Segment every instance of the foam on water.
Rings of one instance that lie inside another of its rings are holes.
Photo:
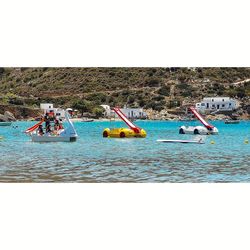
[[[244,144],[245,139],[250,139],[250,121],[243,121],[239,124],[226,124],[218,121],[213,123],[219,130],[219,135],[205,136],[206,144],[167,144],[156,142],[157,139],[194,139],[195,135],[178,135],[178,129],[184,122],[150,121],[137,121],[137,125],[147,130],[147,138],[133,139],[114,139],[102,138],[102,130],[107,127],[125,127],[122,122],[97,122],[88,123],[80,122],[74,124],[79,135],[79,141],[72,143],[32,143],[29,137],[22,132],[34,123],[28,122],[16,122],[17,129],[10,127],[0,127],[0,136],[5,137],[0,142],[0,182],[250,182],[250,144]],[[190,125],[198,125],[197,122],[185,122]],[[216,144],[211,144],[212,139]]]

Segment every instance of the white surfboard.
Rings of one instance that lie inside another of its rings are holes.
[[[170,140],[158,139],[157,142],[170,143],[191,143],[200,144],[204,144],[205,142],[201,140]]]

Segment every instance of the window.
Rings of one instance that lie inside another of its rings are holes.
[[[231,106],[231,103],[229,103],[229,106]]]
[[[205,103],[201,103],[201,106],[205,106]]]
[[[221,100],[224,102],[224,99]]]
[[[213,103],[212,105],[213,109],[215,106]]]
[[[212,102],[214,102],[214,99],[212,99]]]
[[[225,104],[222,104],[222,107],[225,107]]]

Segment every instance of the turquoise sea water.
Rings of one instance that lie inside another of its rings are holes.
[[[7,127],[0,127],[0,136],[5,137],[0,142],[0,182],[250,182],[250,121],[243,121],[239,124],[227,124],[217,121],[212,123],[219,129],[219,135],[204,136],[206,144],[168,144],[156,142],[157,139],[194,139],[195,135],[179,135],[178,130],[180,125],[199,125],[198,122],[141,121],[135,123],[147,131],[147,138],[139,139],[120,139],[102,138],[102,130],[107,127],[125,127],[123,122],[104,122],[98,121],[89,123],[79,122],[74,123],[79,136],[78,142],[69,143],[33,143],[28,136],[22,132],[35,123],[29,122],[17,122],[13,124],[19,128]],[[249,144],[244,144],[245,139],[249,139]],[[210,144],[211,140],[215,141],[215,144]]]

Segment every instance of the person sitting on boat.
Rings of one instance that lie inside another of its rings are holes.
[[[46,128],[46,133],[51,133],[53,131],[51,129],[51,125],[48,125]]]
[[[59,130],[63,129],[63,126],[62,119],[59,119]]]
[[[56,118],[54,121],[54,127],[57,131],[59,128],[59,120]]]
[[[59,134],[59,131],[57,130],[53,130],[51,133],[51,135],[56,136],[60,135]]]
[[[38,129],[38,133],[40,136],[44,135],[44,133],[42,125],[39,125]]]
[[[54,131],[58,131],[59,129],[59,125],[55,123],[54,126]]]

